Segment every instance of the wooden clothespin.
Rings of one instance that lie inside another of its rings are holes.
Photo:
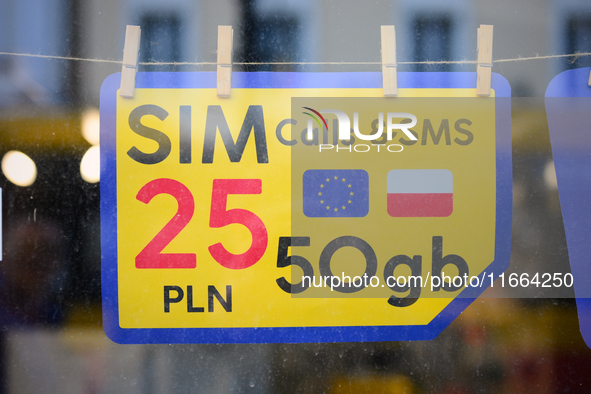
[[[397,70],[396,47],[395,25],[383,25],[381,28],[381,47],[382,65],[383,87],[383,93],[385,97],[397,97]]]
[[[233,31],[232,26],[218,26],[218,42],[217,65],[217,97],[230,97],[231,89],[232,60],[233,42]]]
[[[478,39],[477,44],[478,55],[477,66],[477,96],[490,96],[491,83],[492,65],[493,32],[493,25],[480,25],[480,27],[477,31],[477,35]]]
[[[123,61],[121,77],[120,96],[123,97],[134,98],[135,80],[138,66],[139,54],[139,50],[141,30],[139,26],[127,25],[126,30],[123,57]]]

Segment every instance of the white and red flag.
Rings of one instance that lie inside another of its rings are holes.
[[[451,171],[444,169],[412,169],[410,170],[390,170],[387,176],[387,206],[388,214],[393,217],[449,217],[453,211],[453,175]]]

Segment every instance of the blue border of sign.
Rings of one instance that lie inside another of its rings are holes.
[[[588,201],[591,185],[588,172],[591,167],[589,127],[590,114],[588,105],[591,101],[591,88],[588,84],[591,68],[588,67],[564,71],[553,78],[546,90],[545,101],[552,150],[558,185],[558,189],[570,264],[572,273],[581,334],[587,346],[591,348],[591,300],[589,284],[591,280],[591,266],[589,262],[591,247],[589,240],[591,236],[591,212]],[[570,109],[578,107],[585,112],[575,119],[572,112],[565,115],[561,110],[565,107]],[[568,100],[568,98],[588,98],[581,100]],[[562,101],[557,98],[567,98]]]
[[[467,288],[426,326],[372,326],[316,327],[240,328],[214,328],[124,329],[119,326],[117,259],[116,150],[116,100],[120,82],[120,73],[108,76],[101,87],[100,102],[101,125],[101,225],[103,324],[107,336],[115,342],[125,344],[162,343],[303,343],[326,342],[358,342],[404,340],[429,340],[434,338],[458,316],[469,304],[487,288]],[[510,85],[500,74],[493,73],[492,86],[496,95],[496,152],[497,178],[496,233],[495,258],[486,271],[487,276],[492,272],[496,277],[509,267],[511,239],[512,201],[512,167]],[[311,73],[282,73],[264,72],[256,73],[234,72],[232,76],[232,88],[382,88],[382,75],[378,72]],[[139,72],[136,77],[136,89],[147,88],[216,88],[216,72],[186,73],[182,72],[174,73]],[[398,73],[398,88],[476,88],[477,73],[451,73]]]

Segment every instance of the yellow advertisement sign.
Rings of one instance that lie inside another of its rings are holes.
[[[395,112],[369,74],[311,74],[305,77],[276,73],[266,79],[246,73],[235,75],[231,99],[218,98],[209,73],[139,73],[134,99],[119,98],[115,77],[106,80],[101,93],[101,192],[103,239],[103,298],[106,332],[114,341],[128,343],[191,342],[298,342],[414,339],[434,338],[475,295],[491,284],[506,263],[499,262],[500,227],[510,224],[510,206],[500,204],[499,196],[510,197],[510,161],[499,164],[500,156],[506,161],[507,147],[499,136],[500,111],[499,99],[474,99],[474,90],[458,79],[455,86],[412,87],[417,82],[402,83]],[[370,140],[351,131],[348,141],[332,134],[345,129],[337,112],[322,111],[329,102],[351,118],[351,127],[369,124],[370,110],[383,126],[378,138]],[[408,120],[401,113],[415,116],[416,124],[404,130]],[[358,107],[359,100],[383,100]],[[360,119],[355,123],[352,115],[357,111]]]

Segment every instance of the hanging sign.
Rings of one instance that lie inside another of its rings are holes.
[[[546,89],[545,100],[552,150],[558,185],[558,189],[565,230],[569,258],[579,318],[580,330],[587,345],[591,347],[591,290],[589,283],[591,276],[591,267],[589,260],[591,245],[588,240],[591,236],[591,210],[587,199],[591,191],[591,134],[589,128],[591,121],[591,89],[588,85],[590,67],[565,71],[555,77]]]
[[[398,73],[399,97],[383,98],[381,73],[233,73],[231,98],[216,97],[216,73],[137,73],[134,99],[119,97],[119,73],[106,78],[101,91],[101,171],[102,272],[104,327],[109,338],[120,343],[230,343],[424,340],[434,338],[509,266],[512,186],[509,88],[505,79],[493,74],[491,98],[476,97],[476,73]]]

